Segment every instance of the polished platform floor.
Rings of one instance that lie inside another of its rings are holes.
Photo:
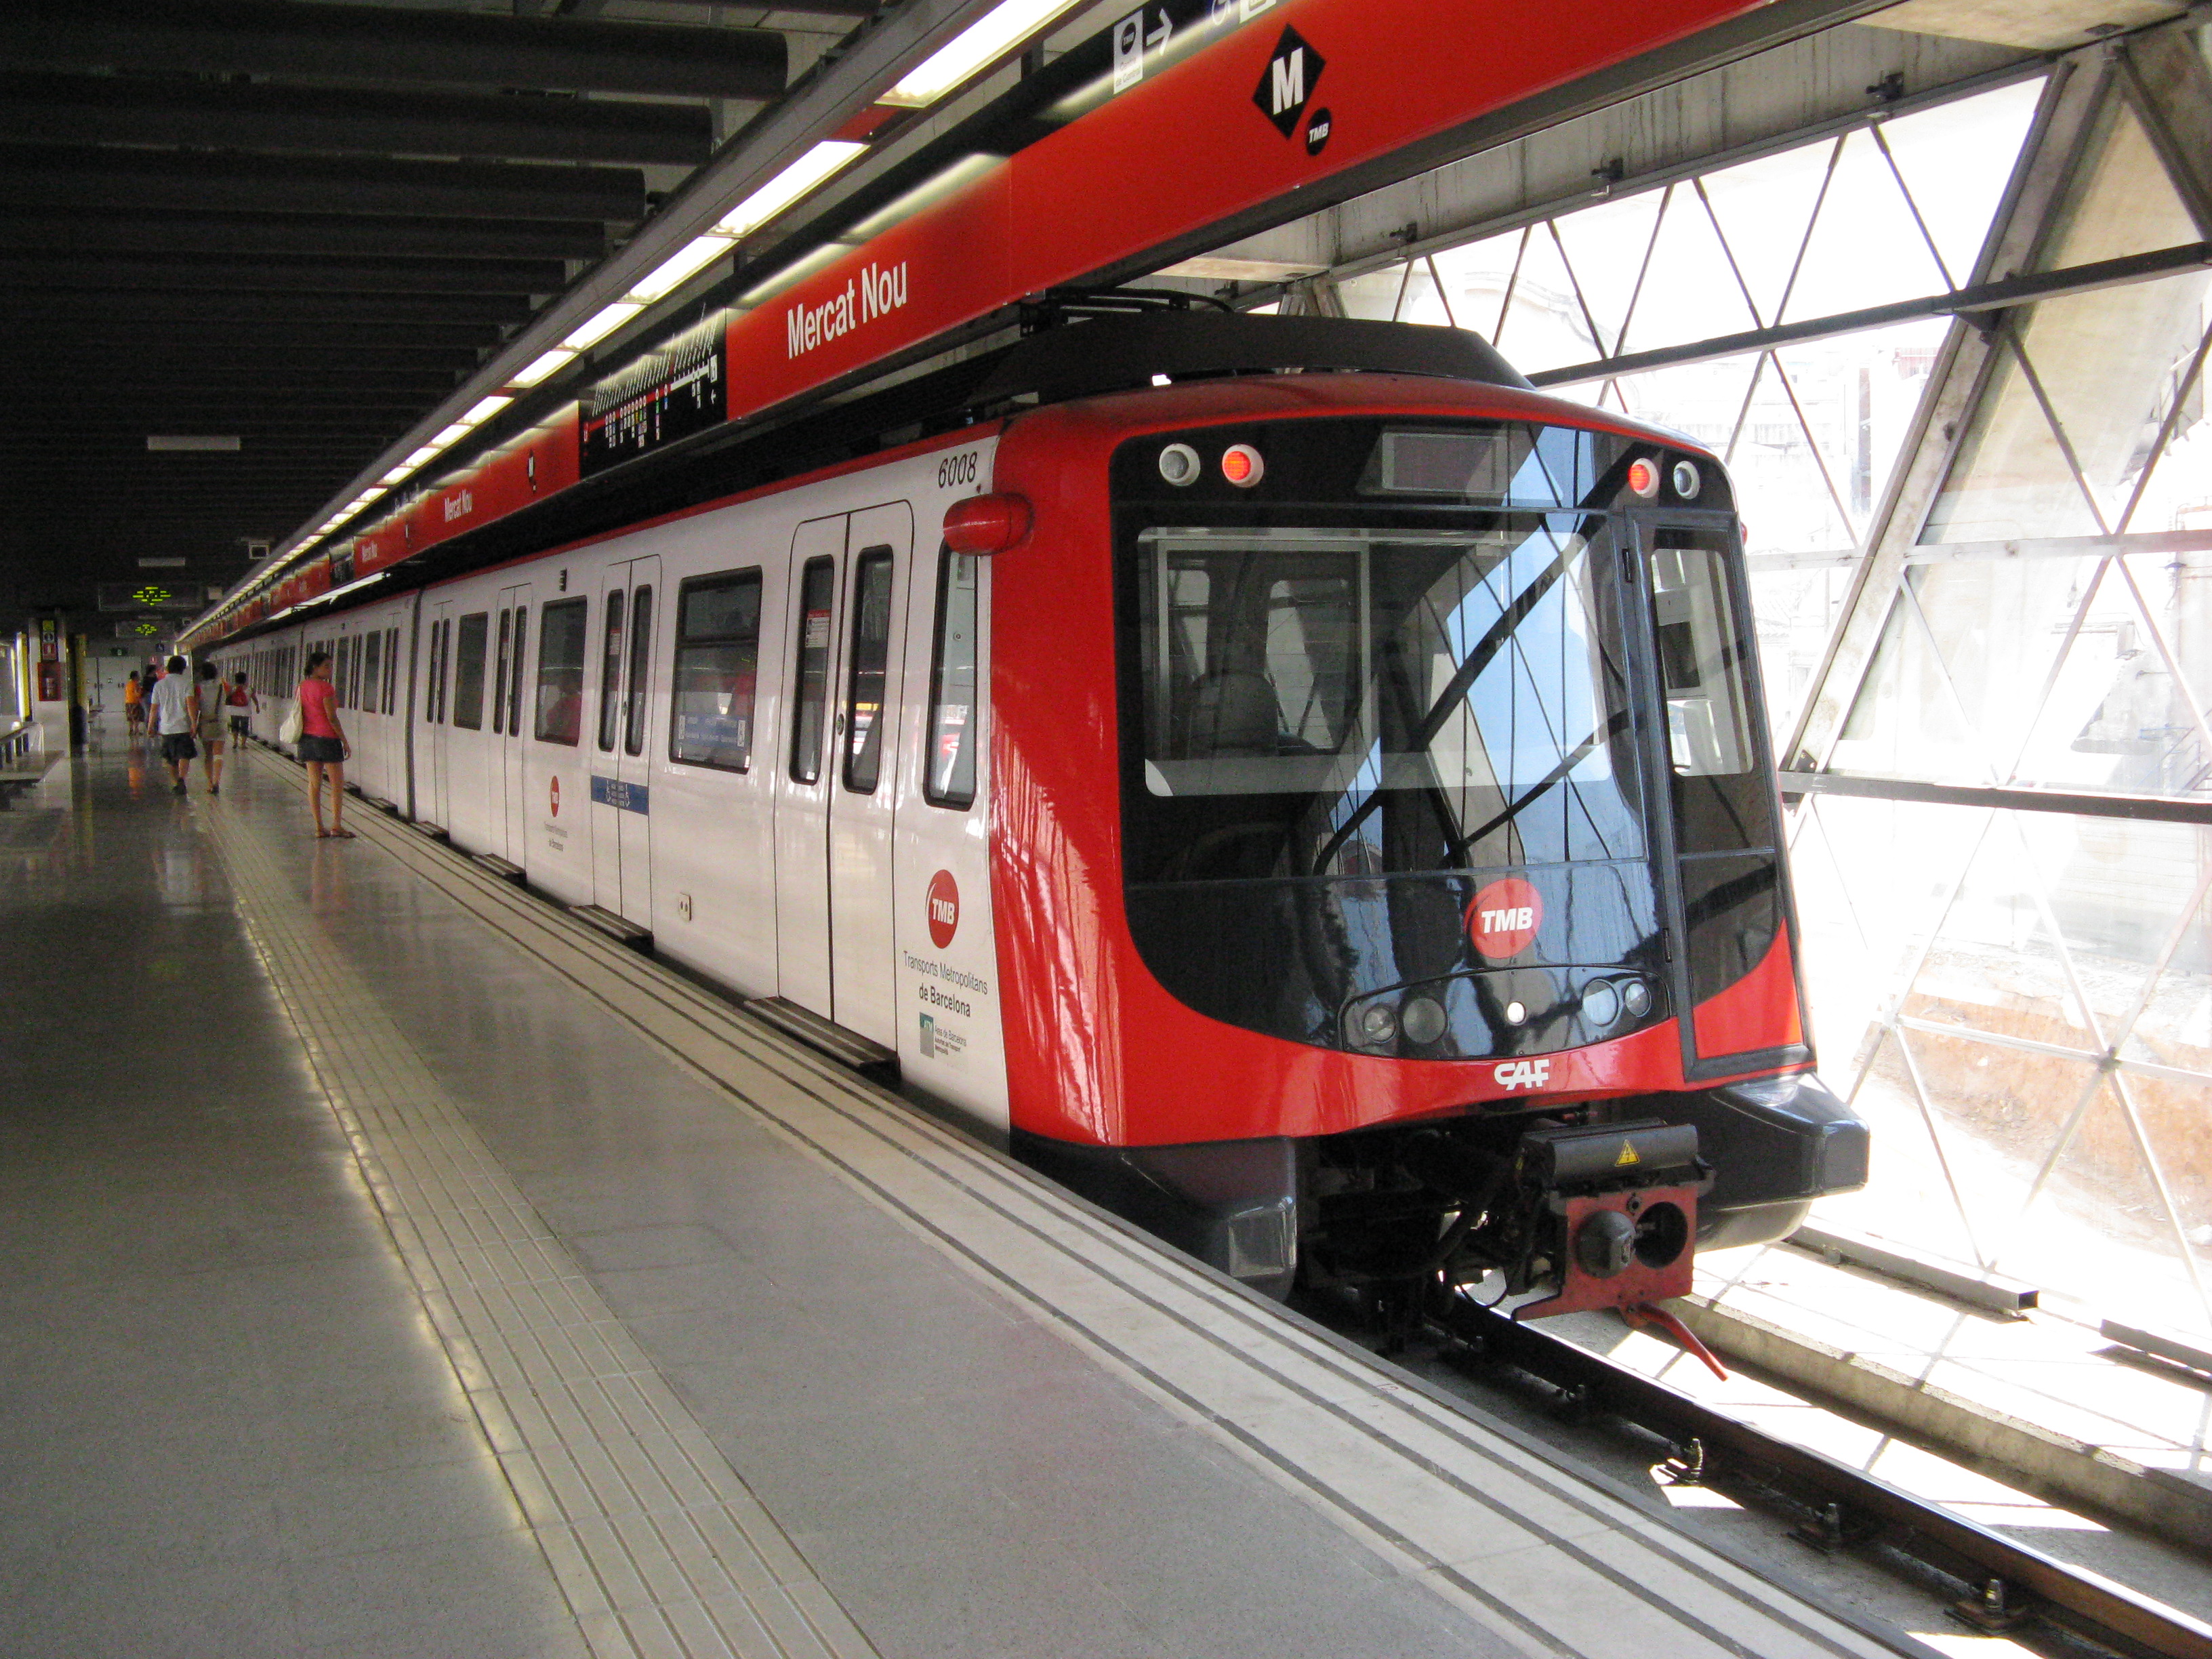
[[[1922,1650],[1744,1571],[1550,1458],[1154,1246],[357,803],[362,840],[313,841],[294,768],[264,754],[234,759],[221,798],[172,796],[158,769],[119,750],[58,767],[0,829],[0,1655],[768,1656],[1090,1659],[1543,1654],[1854,1656]]]

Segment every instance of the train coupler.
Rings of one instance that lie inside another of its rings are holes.
[[[1557,1288],[1551,1297],[1515,1308],[1516,1321],[1590,1310],[1646,1307],[1692,1288],[1698,1200],[1711,1176],[1698,1158],[1696,1128],[1652,1121],[1593,1127],[1547,1127],[1522,1135],[1516,1157],[1522,1189],[1539,1195],[1543,1212],[1533,1258]]]

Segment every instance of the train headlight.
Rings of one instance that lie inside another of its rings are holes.
[[[1599,979],[1584,987],[1581,999],[1581,1011],[1585,1022],[1592,1028],[1601,1030],[1610,1026],[1619,1018],[1621,1007],[1621,994],[1613,982]]]
[[[1425,1046],[1433,1043],[1445,1034],[1449,1023],[1443,1006],[1434,999],[1425,995],[1416,995],[1407,1000],[1400,1011],[1400,1021],[1405,1037],[1413,1044]]]
[[[1221,463],[1223,475],[1227,481],[1241,488],[1250,488],[1260,483],[1264,475],[1264,461],[1259,452],[1249,444],[1237,444],[1230,447],[1224,453]]]
[[[1528,1016],[1528,1012],[1524,1004],[1518,1000],[1507,1002],[1504,1008],[1503,1016],[1507,1024],[1517,1026],[1524,1023]]]
[[[1639,457],[1630,465],[1626,475],[1626,484],[1631,492],[1640,498],[1650,499],[1656,497],[1660,489],[1661,471],[1657,464],[1647,458]]]
[[[1172,443],[1163,448],[1158,459],[1158,470],[1164,481],[1174,486],[1185,487],[1195,483],[1202,472],[1202,462],[1196,450],[1188,444]]]
[[[1387,1047],[1395,1040],[1399,1028],[1398,1018],[1390,1007],[1382,1002],[1370,1002],[1356,1011],[1351,1019],[1352,1040],[1359,1046],[1373,1048]]]
[[[1702,487],[1702,474],[1695,464],[1684,460],[1676,462],[1671,470],[1671,481],[1675,495],[1684,501],[1694,501],[1700,493]]]
[[[1649,1012],[1652,1005],[1652,996],[1649,986],[1640,979],[1631,979],[1620,988],[1623,1004],[1632,1016],[1640,1018]]]

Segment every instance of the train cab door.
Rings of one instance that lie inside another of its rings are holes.
[[[1761,687],[1755,669],[1749,599],[1735,526],[1725,514],[1634,513],[1635,580],[1644,590],[1649,630],[1642,649],[1651,691],[1645,735],[1652,774],[1660,782],[1652,823],[1674,1005],[1680,1012],[1684,1076],[1693,1081],[1808,1059],[1795,968],[1795,936]]]
[[[854,514],[848,525],[845,593],[840,617],[839,669],[831,729],[834,775],[830,781],[828,861],[834,1020],[889,1048],[896,1048],[898,1030],[894,967],[893,828],[896,795],[902,618],[913,537],[911,509],[902,501]]]
[[[441,601],[427,607],[429,628],[424,682],[424,801],[418,810],[418,817],[443,827],[450,823],[447,690],[453,618],[451,601]]]
[[[652,927],[648,718],[658,606],[659,559],[655,556],[611,566],[603,576],[599,689],[592,727],[587,735],[591,755],[591,806],[594,902],[642,927]]]
[[[526,764],[529,734],[523,726],[532,706],[524,687],[528,677],[531,586],[526,583],[501,590],[496,600],[495,673],[490,715],[501,764],[492,793],[494,802],[503,801],[503,811],[493,820],[501,826],[503,855],[513,863],[527,866],[528,817]]]

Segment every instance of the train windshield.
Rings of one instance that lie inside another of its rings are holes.
[[[1478,527],[1148,527],[1137,536],[1134,596],[1142,735],[1130,880],[1376,875],[1643,856],[1626,665],[1612,608],[1613,554],[1591,515],[1492,514]]]

